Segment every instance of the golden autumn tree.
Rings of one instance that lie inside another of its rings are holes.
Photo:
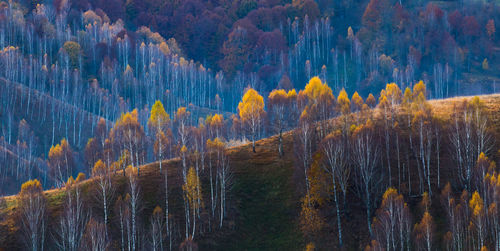
[[[175,127],[177,131],[177,136],[179,155],[182,159],[183,173],[183,177],[185,178],[187,171],[186,155],[188,151],[187,147],[188,141],[190,135],[189,133],[190,129],[188,124],[191,117],[191,113],[184,107],[179,107],[176,112],[174,118]]]
[[[402,93],[398,86],[394,83],[390,83],[380,92],[379,103],[379,107],[383,110],[384,132],[386,158],[386,162],[389,176],[389,186],[393,185],[392,184],[391,161],[390,155],[391,143],[390,139],[393,138],[394,129],[395,121],[395,107],[401,103]],[[399,142],[396,142],[397,150],[398,170],[400,170],[399,153]]]
[[[95,186],[97,191],[96,190],[97,199],[102,206],[104,219],[104,225],[107,225],[109,210],[108,211],[110,201],[112,197],[113,193],[113,189],[109,170],[106,165],[102,160],[98,160],[95,164],[92,170],[92,175],[96,180],[97,186]]]
[[[302,199],[301,206],[300,222],[301,228],[304,234],[312,238],[322,229],[325,223],[325,219],[321,214],[319,208],[325,204],[329,186],[328,187],[327,175],[321,167],[322,163],[322,159],[321,154],[317,153],[313,158],[313,162],[308,170],[307,169],[309,179],[308,186],[309,188],[305,195]]]
[[[480,250],[484,244],[486,235],[486,229],[485,206],[483,200],[477,191],[475,191],[472,196],[469,202],[469,206],[471,211],[471,224],[476,235],[477,240],[475,249]]]
[[[339,94],[337,98],[338,108],[343,117],[343,131],[344,135],[346,135],[349,127],[348,123],[348,119],[347,117],[348,115],[351,111],[351,102],[344,88],[339,92]]]
[[[238,111],[242,122],[245,126],[250,132],[252,140],[252,149],[255,154],[255,141],[257,134],[260,129],[263,120],[265,115],[264,106],[264,99],[255,89],[249,88],[245,93],[241,101],[238,106]]]
[[[21,217],[21,228],[25,238],[25,242],[27,250],[43,250],[45,241],[46,221],[46,200],[41,183],[36,179],[30,180],[22,184],[19,194],[18,207]]]
[[[185,215],[186,223],[185,229],[186,239],[194,239],[196,231],[196,221],[200,212],[202,205],[202,200],[201,185],[199,177],[196,172],[195,167],[190,167],[190,168],[187,174],[186,180],[182,187],[183,192],[184,196],[185,206]]]
[[[148,121],[148,126],[155,138],[154,147],[154,151],[158,161],[159,161],[159,167],[161,173],[162,171],[162,161],[164,157],[168,154],[168,145],[170,142],[168,135],[170,134],[169,131],[170,116],[165,110],[161,101],[157,100],[153,106],[150,113],[150,117]]]
[[[326,83],[322,83],[321,79],[318,77],[312,77],[309,81],[304,90],[301,90],[298,95],[298,100],[300,104],[300,107],[304,109],[310,117],[312,121],[320,121],[319,125],[320,127],[320,136],[322,137],[326,135],[327,129],[327,119],[333,115],[335,102],[335,98],[331,89]]]
[[[374,96],[372,96],[374,95],[370,93],[367,98],[365,102],[370,108],[374,108],[376,105],[376,100]]]
[[[351,98],[351,111],[353,112],[357,112],[361,110],[364,103],[363,98],[357,93],[359,92],[354,92],[354,93]]]
[[[66,139],[63,138],[60,143],[50,148],[48,156],[48,163],[52,177],[54,177],[57,186],[63,185],[67,179],[71,175],[74,164],[73,153]]]
[[[205,123],[207,127],[209,138],[222,138],[222,134],[224,127],[224,118],[222,114],[213,114],[215,115],[211,115],[206,118]]]
[[[144,130],[138,119],[138,112],[136,108],[131,112],[122,114],[115,124],[111,131],[110,136],[113,145],[118,149],[120,154],[125,148],[129,152],[132,165],[139,168],[145,153],[144,148],[145,139],[145,135]]]
[[[268,103],[270,114],[269,113],[270,118],[275,130],[279,135],[279,143],[278,147],[280,158],[283,154],[283,150],[282,137],[283,130],[289,126],[288,123],[293,112],[293,106],[296,102],[297,94],[294,88],[287,92],[282,89],[275,89],[269,94],[268,99]]]
[[[410,213],[409,207],[404,201],[403,195],[399,194],[396,188],[389,188],[383,193],[382,200],[380,207],[376,213],[376,217],[373,223],[375,232],[374,236],[376,240],[388,250],[404,250],[410,248],[409,244],[411,232]]]
[[[428,211],[426,211],[423,216],[420,222],[414,225],[414,239],[416,244],[419,249],[419,250],[423,250],[432,251],[433,249],[432,245],[434,234],[434,228],[435,226],[432,217]]]

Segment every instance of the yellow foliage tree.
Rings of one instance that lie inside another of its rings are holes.
[[[190,233],[189,232],[189,227],[191,227],[191,237],[193,240],[196,230],[196,219],[199,214],[202,204],[202,196],[200,179],[199,178],[194,167],[190,167],[190,168],[187,174],[185,182],[182,187],[184,194],[184,199],[186,203],[188,211],[190,215],[187,215],[187,217],[192,217],[189,222],[193,224],[190,226],[186,226],[186,234]]]
[[[22,184],[19,194],[18,206],[21,214],[22,228],[26,238],[27,250],[43,250],[43,245],[45,237],[46,223],[46,199],[43,193],[43,189],[41,183],[36,179],[30,180]]]
[[[155,135],[154,151],[157,156],[159,163],[159,167],[161,173],[162,171],[162,162],[163,158],[167,153],[168,146],[169,140],[167,136],[168,127],[170,122],[170,116],[165,110],[161,101],[157,100],[153,106],[150,113],[150,117],[148,121],[148,126],[151,130],[153,135]]]
[[[251,88],[249,88],[245,93],[241,101],[238,106],[239,115],[243,123],[251,133],[252,143],[252,147],[254,153],[255,151],[255,141],[256,135],[261,125],[263,119],[265,115],[264,106],[264,100],[262,96],[258,92]]]

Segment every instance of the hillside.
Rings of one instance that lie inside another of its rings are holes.
[[[211,233],[206,232],[197,240],[200,250],[247,250],[251,249],[268,250],[282,249],[287,250],[301,250],[306,245],[298,224],[300,208],[300,197],[304,193],[299,171],[295,165],[293,134],[289,132],[284,135],[284,158],[279,158],[277,152],[277,136],[258,141],[256,145],[257,153],[252,153],[250,144],[234,147],[229,150],[230,164],[234,174],[233,184],[228,200],[230,205],[229,222],[222,230]],[[0,246],[5,250],[16,250],[23,246],[18,223],[19,216],[16,210],[16,196],[3,197],[0,215]],[[143,202],[141,217],[145,223],[155,205],[162,205],[162,191],[157,187],[162,187],[162,179],[158,172],[158,163],[142,166],[139,180]],[[345,222],[347,232],[346,247],[350,250],[361,248],[368,243],[366,230],[362,227],[348,227],[364,224],[362,206],[355,196],[350,196],[349,202],[351,210]],[[172,199],[172,212],[180,219],[183,212],[180,194],[180,159],[174,159],[164,162],[169,171]],[[481,97],[491,120],[496,139],[500,139],[500,95],[486,95]],[[46,190],[49,207],[49,226],[55,224],[62,207],[63,189]],[[450,99],[429,101],[432,107],[433,112],[445,121],[449,121],[453,105],[471,97],[459,97]],[[119,172],[113,176],[117,196],[126,192],[126,178]],[[335,237],[333,228],[328,227],[320,247],[335,247]],[[85,201],[96,203],[90,192],[94,187],[92,179],[81,183]],[[448,154],[443,150],[443,178],[453,171]],[[202,174],[203,191],[209,191],[207,176]],[[419,197],[410,197],[409,205],[415,205]],[[444,220],[436,220],[439,229],[446,224]],[[332,124],[340,124],[339,119],[333,119]],[[116,228],[112,232],[116,234]]]

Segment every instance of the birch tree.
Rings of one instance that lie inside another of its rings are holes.
[[[62,213],[59,220],[56,243],[59,250],[77,251],[80,246],[80,244],[89,216],[83,204],[83,202],[80,185],[70,177],[67,183],[66,183],[64,204]]]
[[[155,139],[154,144],[154,151],[158,161],[159,161],[159,165],[160,173],[162,172],[162,164],[163,158],[167,155],[168,147],[169,140],[167,136],[168,134],[170,118],[168,114],[165,110],[161,101],[157,100],[151,109],[151,113],[148,122],[148,126],[151,132]]]
[[[250,133],[252,141],[252,149],[255,154],[255,142],[257,134],[259,131],[265,115],[264,106],[264,100],[262,96],[258,92],[251,88],[249,88],[242,97],[242,101],[238,105],[238,111],[242,122]]]
[[[356,186],[358,194],[365,204],[366,216],[369,233],[372,234],[371,219],[372,208],[374,204],[374,199],[373,197],[377,190],[380,183],[379,175],[376,168],[379,160],[379,150],[378,145],[375,141],[374,133],[374,126],[370,119],[365,124],[359,126],[354,129],[352,137],[352,159],[355,169],[353,170],[356,177]]]
[[[21,228],[24,233],[26,248],[33,251],[43,251],[45,246],[46,224],[47,224],[46,219],[47,218],[46,211],[46,200],[40,181],[36,180],[29,180],[22,185],[19,195],[19,205],[18,205],[21,215]]]
[[[101,202],[103,213],[103,218],[104,216],[103,223],[107,233],[107,227],[109,208],[109,204],[113,196],[114,190],[111,181],[111,175],[108,169],[102,160],[98,160],[95,164],[92,173],[92,177],[95,177],[97,185],[96,188],[97,190],[96,197],[100,204]]]

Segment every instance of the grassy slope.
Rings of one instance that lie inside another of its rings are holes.
[[[304,241],[297,223],[300,207],[300,187],[294,166],[293,149],[293,139],[289,132],[285,137],[284,142],[286,154],[282,159],[278,158],[276,149],[277,137],[260,140],[257,144],[257,153],[252,153],[250,144],[230,149],[230,158],[234,173],[234,184],[230,197],[230,219],[223,231],[219,231],[214,234],[207,234],[199,239],[200,249],[223,250],[264,250],[299,250],[304,248]],[[22,242],[17,237],[19,230],[15,223],[18,219],[14,210],[16,206],[15,197],[5,197],[5,204],[0,207],[0,249],[11,250]],[[143,215],[149,215],[155,205],[162,205],[161,178],[157,170],[157,162],[143,167],[140,182],[145,205]],[[173,160],[164,162],[169,168],[169,174],[173,181],[169,180],[172,189],[172,210],[177,216],[182,217],[183,209],[180,195],[180,183],[178,172],[179,160]],[[364,217],[351,217],[363,211],[354,209],[343,223],[349,233],[355,235],[350,237],[351,249],[361,248],[359,242],[363,241],[364,224]],[[500,127],[500,95],[489,95],[480,97],[485,103],[493,125]],[[446,120],[450,117],[454,102],[459,102],[465,98],[461,97],[452,99],[431,101],[434,113]],[[54,220],[60,210],[62,194],[61,190],[48,190],[47,194],[49,202],[49,214]],[[119,174],[114,178],[117,185],[117,194],[122,194],[126,189],[126,180]],[[83,188],[89,199],[92,182],[88,181],[84,183]],[[499,130],[494,130],[495,138],[499,137]],[[204,185],[204,193],[208,195],[209,189]],[[359,204],[353,199],[353,206]],[[332,230],[326,229],[333,235]],[[207,201],[205,207],[209,206]]]

